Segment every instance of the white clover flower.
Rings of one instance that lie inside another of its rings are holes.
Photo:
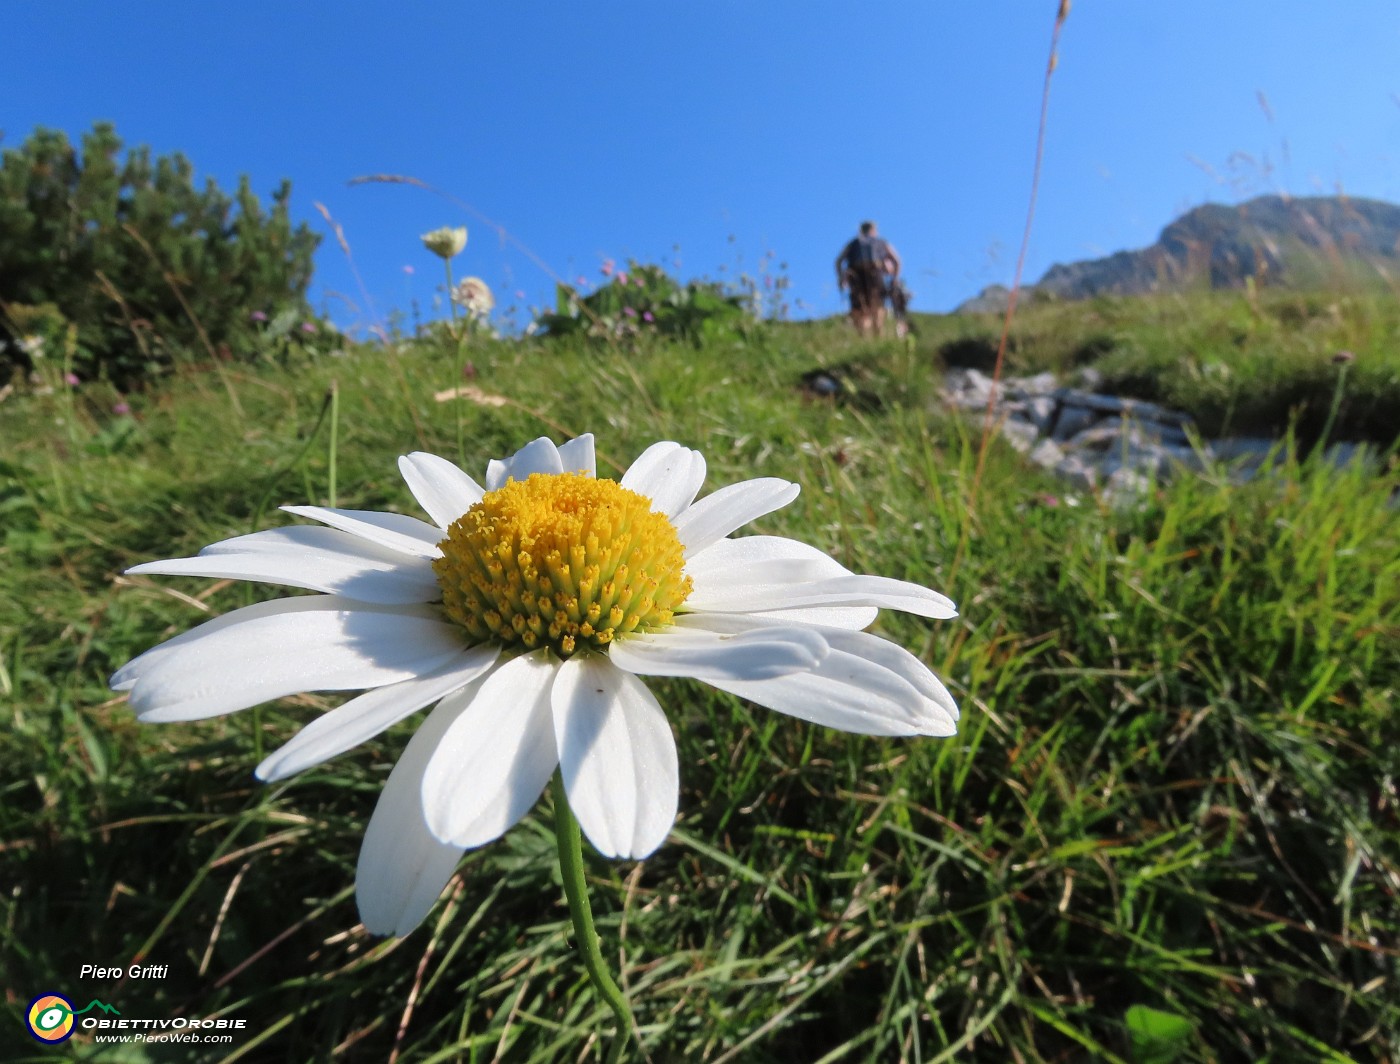
[[[231,612],[145,652],[111,677],[143,722],[174,722],[214,717],[306,690],[369,690],[313,721],[257,767],[258,777],[273,782],[334,757],[434,702],[388,779],[366,832],[356,875],[362,921],[372,932],[406,934],[424,918],[448,881],[463,851],[495,840],[530,811],[557,768],[582,831],[601,854],[644,858],[664,841],[678,813],[678,755],[668,718],[639,675],[689,677],[806,721],[866,735],[953,735],[959,710],[943,684],[911,653],[863,630],[884,606],[938,619],[957,615],[948,598],[914,583],[852,573],[813,546],[776,536],[730,537],[737,528],[794,500],[799,486],[771,477],[738,482],[695,501],[707,468],[701,453],[668,441],[649,446],[618,482],[595,478],[594,438],[586,434],[559,447],[543,437],[487,468],[484,488],[448,460],[420,452],[399,459],[400,471],[433,524],[398,514],[289,505],[287,511],[322,523],[261,531],[211,545],[195,557],[143,563],[128,572],[257,580],[324,592],[260,603]]]

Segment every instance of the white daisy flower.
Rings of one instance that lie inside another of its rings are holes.
[[[487,468],[484,488],[446,459],[420,452],[399,459],[404,480],[433,523],[398,514],[298,506],[283,508],[321,525],[282,527],[215,543],[195,557],[142,563],[127,572],[256,580],[324,592],[260,603],[211,620],[138,656],[111,677],[143,722],[175,722],[213,717],[307,690],[368,690],[312,722],[257,767],[257,776],[270,783],[334,757],[435,702],[390,775],[367,829],[356,876],[362,922],[374,933],[407,934],[431,909],[464,851],[498,838],[532,808],[557,768],[583,832],[600,854],[642,859],[663,843],[677,815],[678,754],[666,714],[639,676],[687,676],[799,719],[856,733],[891,736],[953,735],[959,710],[947,690],[924,664],[900,646],[863,631],[882,606],[940,619],[957,615],[948,598],[914,583],[855,574],[807,543],[774,536],[729,537],[736,529],[794,500],[799,486],[773,477],[742,481],[695,500],[707,470],[702,454],[672,442],[654,443],[617,482],[595,478],[594,438],[586,434],[559,447],[543,437]]]

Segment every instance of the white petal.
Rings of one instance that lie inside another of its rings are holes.
[[[439,456],[424,452],[414,452],[399,459],[399,469],[410,490],[424,510],[441,529],[445,530],[473,505],[481,500],[484,491],[474,480],[453,463]]]
[[[745,524],[765,514],[785,506],[796,498],[800,490],[798,485],[776,478],[759,478],[726,486],[693,504],[676,517],[675,524],[687,558],[697,554]]]
[[[748,536],[736,539],[721,539],[686,561],[686,572],[701,591],[732,588],[752,582],[775,583],[780,572],[800,580],[815,580],[851,574],[844,566],[814,546],[797,540],[774,536]],[[873,607],[835,607],[801,607],[782,611],[757,610],[755,614],[781,623],[821,625],[857,630],[872,624],[879,611]],[[770,563],[788,563],[786,568],[774,567]],[[792,562],[803,562],[806,566],[792,566]]]
[[[852,574],[845,567],[817,548],[793,539],[774,536],[749,536],[722,539],[686,559],[685,572],[692,578],[696,592],[722,594],[759,585],[789,584],[798,585]]]
[[[422,801],[429,829],[437,838],[465,848],[492,842],[522,818],[534,806],[558,764],[549,692],[559,663],[544,650],[513,659],[497,669],[475,693],[471,704],[444,734],[423,778]]]
[[[780,561],[805,561],[811,568],[813,579],[847,575],[851,572],[820,549],[807,543],[789,538],[769,535],[754,535],[738,538],[721,539],[687,559],[686,570],[699,584],[704,579],[724,579],[726,574],[741,567],[752,567]]]
[[[109,685],[114,691],[130,690],[141,674],[152,668],[159,662],[175,654],[192,643],[224,628],[251,620],[283,613],[288,601],[304,601],[297,599],[276,599],[259,603],[222,615],[184,632],[148,650],[129,661],[110,677]]]
[[[653,444],[634,461],[620,481],[621,486],[651,499],[653,504],[652,509],[673,518],[690,506],[703,483],[706,471],[706,463],[700,452],[686,448],[677,443],[666,441]]]
[[[432,672],[463,651],[462,629],[441,619],[439,610],[421,606],[375,606],[336,596],[325,595],[279,600],[273,609],[250,607],[198,628],[134,660],[113,681],[133,680],[129,702],[140,719],[150,722],[187,721],[221,715],[279,697],[305,691],[362,689],[384,686]]]
[[[476,681],[454,699],[444,699],[418,729],[395,766],[379,798],[365,834],[357,866],[356,893],[361,920],[371,933],[406,935],[427,915],[451,876],[463,852],[462,848],[438,841],[428,829],[421,805],[422,776],[443,733],[463,710],[481,681]]]
[[[679,794],[678,755],[669,724],[652,694],[640,680],[596,655],[575,655],[560,666],[553,690],[554,729],[560,757],[560,767],[569,801],[584,833],[599,852],[609,857],[642,858],[654,851],[664,840],[676,818]]]
[[[196,576],[260,581],[333,593],[366,602],[393,604],[425,603],[442,597],[431,564],[424,558],[405,555],[336,529],[313,526],[290,526],[233,538],[205,547],[197,557],[162,560],[139,564],[127,570],[127,574]]]
[[[878,609],[874,607],[811,607],[786,610],[768,611],[755,611],[745,615],[770,620],[780,624],[796,624],[832,627],[850,630],[861,630],[872,624],[878,616]]]
[[[486,490],[497,490],[509,480],[525,481],[532,473],[557,474],[565,471],[559,451],[550,439],[541,437],[526,445],[509,458],[502,460],[491,460],[488,464]]]
[[[887,670],[859,656],[834,650],[815,670],[764,681],[711,681],[714,686],[766,707],[809,722],[853,733],[886,736],[934,735],[943,736],[955,734],[955,724],[930,701],[919,696],[912,686]]]
[[[585,433],[559,446],[558,451],[564,472],[582,472],[596,477],[595,441],[592,433]]]
[[[925,663],[900,645],[870,633],[818,626],[815,630],[823,637],[832,650],[861,657],[893,673],[910,684],[924,697],[935,703],[953,722],[959,718],[959,711],[955,701],[944,685]],[[761,619],[753,615],[713,614],[695,614],[687,618],[687,627],[720,632],[750,632],[754,625],[783,626],[784,620]]]
[[[313,506],[282,506],[284,511],[329,525],[400,553],[432,559],[442,556],[437,544],[444,538],[441,529],[405,515],[384,512],[332,509]]]
[[[946,619],[958,616],[954,604],[943,595],[917,584],[882,577],[853,574],[802,583],[736,583],[729,587],[697,585],[684,604],[686,608],[694,611],[735,612],[769,611],[817,606],[860,606],[893,609],[935,619]]]
[[[709,680],[715,686],[767,707],[818,724],[860,734],[949,736],[956,732],[957,706],[946,688],[922,662],[897,645],[868,633],[832,628],[817,629],[832,650],[813,670],[764,681]],[[737,615],[695,614],[678,621],[678,627],[729,632],[749,631],[753,626],[771,623]]]
[[[641,675],[676,676],[707,680],[714,678],[756,680],[767,679],[813,668],[827,653],[826,641],[813,629],[768,627],[733,634],[674,627],[657,633],[630,635],[614,640],[609,649],[609,659],[619,668]]]
[[[267,782],[275,782],[343,753],[378,734],[425,706],[466,685],[486,672],[499,656],[498,648],[482,646],[470,649],[437,670],[424,676],[369,691],[320,716],[304,727],[289,741],[263,761],[256,769],[256,776]]]

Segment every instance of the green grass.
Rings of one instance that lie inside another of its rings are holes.
[[[1156,488],[1135,508],[1075,499],[998,444],[976,486],[976,435],[936,402],[938,351],[991,327],[978,319],[927,319],[915,347],[856,342],[832,322],[776,328],[709,349],[494,343],[472,348],[476,387],[511,403],[463,407],[468,471],[542,433],[594,431],[606,476],[660,437],[701,447],[710,464],[706,491],[748,475],[800,481],[800,500],[753,527],[814,542],[853,569],[924,582],[956,599],[963,616],[939,624],[884,612],[877,630],[915,651],[949,682],[965,711],[957,738],[886,742],[806,726],[687,681],[655,684],[681,747],[681,814],[672,840],[644,864],[589,861],[598,925],[654,1061],[1145,1060],[1140,1005],[1189,1020],[1176,1059],[1209,1061],[1384,1060],[1400,1055],[1400,826],[1395,779],[1400,778],[1400,535],[1390,497],[1398,475],[1296,462],[1238,487],[1221,472]],[[213,581],[119,577],[124,567],[286,521],[277,504],[329,501],[329,385],[338,387],[337,504],[415,512],[393,460],[412,448],[453,455],[457,412],[432,396],[451,382],[449,351],[367,348],[299,370],[190,372],[133,401],[135,420],[62,396],[9,398],[0,421],[0,707],[0,960],[8,990],[0,1038],[3,1059],[162,1060],[601,1060],[612,1018],[583,979],[559,885],[547,802],[499,842],[468,855],[439,908],[405,940],[373,940],[356,927],[352,873],[365,820],[414,722],[286,783],[264,788],[250,775],[258,757],[339,698],[311,694],[201,725],[139,725],[104,681],[131,656],[209,616],[285,591]],[[1359,355],[1391,367],[1396,313],[1377,302],[1306,343],[1278,310],[1215,298],[1029,308],[1011,370],[1068,366],[1084,347],[1107,368],[1138,358],[1160,395],[1183,385],[1162,367],[1172,343],[1240,324],[1296,352],[1347,340]],[[219,1016],[249,1021],[231,1046],[102,1047],[78,1037],[60,1052],[27,1040],[19,1021],[28,999],[47,989],[112,1002],[130,1016]],[[805,400],[795,386],[801,372],[844,363],[884,402],[876,413]],[[170,964],[166,981],[80,981],[79,965],[140,961]],[[1259,352],[1224,335],[1212,352],[1240,376]]]

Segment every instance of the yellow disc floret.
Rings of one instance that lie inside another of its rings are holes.
[[[692,588],[677,531],[665,514],[653,512],[649,500],[615,482],[572,473],[536,474],[489,492],[451,525],[440,547],[444,555],[433,563],[447,613],[467,630],[475,642],[494,642],[530,650],[547,647],[563,658],[587,648],[601,649],[621,634],[665,628]]]

